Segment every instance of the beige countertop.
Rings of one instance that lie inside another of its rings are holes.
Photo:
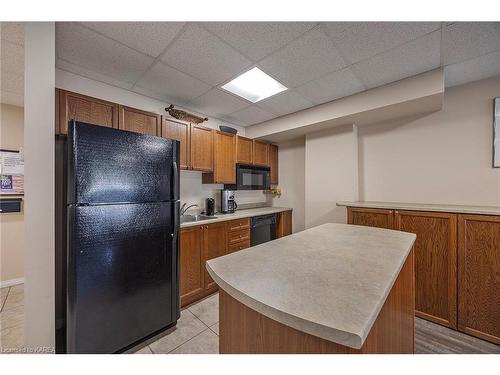
[[[210,224],[219,222],[251,217],[270,214],[293,210],[292,208],[282,207],[259,207],[261,208],[244,209],[238,210],[232,214],[225,214],[217,213],[213,219],[209,219],[195,222],[188,222],[180,224],[180,228],[191,227],[193,226]]]
[[[265,316],[296,329],[336,343],[358,349],[363,345],[417,237],[413,234],[384,229],[328,223],[272,241],[208,261],[207,270],[218,285],[235,299]]]
[[[404,210],[425,211],[444,212],[457,213],[472,214],[495,215],[500,215],[500,207],[490,206],[477,206],[457,205],[435,204],[404,203],[390,202],[360,201],[354,201],[352,202],[346,201],[337,202],[337,206],[355,207],[362,208],[371,208],[394,209]]]

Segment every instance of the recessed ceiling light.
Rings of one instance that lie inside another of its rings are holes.
[[[254,103],[271,96],[288,89],[286,87],[256,67],[242,74],[221,87],[228,91],[246,99]]]

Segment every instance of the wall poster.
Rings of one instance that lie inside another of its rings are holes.
[[[22,152],[10,150],[0,150],[0,195],[24,195],[24,160]]]

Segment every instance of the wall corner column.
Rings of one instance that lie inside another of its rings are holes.
[[[24,146],[25,168],[25,244],[24,248],[25,266],[25,346],[31,349],[45,352],[54,349],[55,314],[54,309],[54,271],[55,245],[54,236],[55,190],[54,171],[55,133],[54,128],[55,114],[55,22],[26,22],[25,27],[25,76],[24,99]]]

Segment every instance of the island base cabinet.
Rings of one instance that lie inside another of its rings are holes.
[[[385,353],[404,354],[414,354],[414,259],[412,250],[408,256],[375,322],[362,347],[357,349],[338,344],[293,328],[263,315],[241,303],[221,289],[219,293],[220,316],[219,327],[219,348],[221,354],[370,354],[381,354]]]
[[[458,282],[459,298],[458,329],[463,332],[492,342],[500,345],[500,216],[468,215],[458,215]]]

